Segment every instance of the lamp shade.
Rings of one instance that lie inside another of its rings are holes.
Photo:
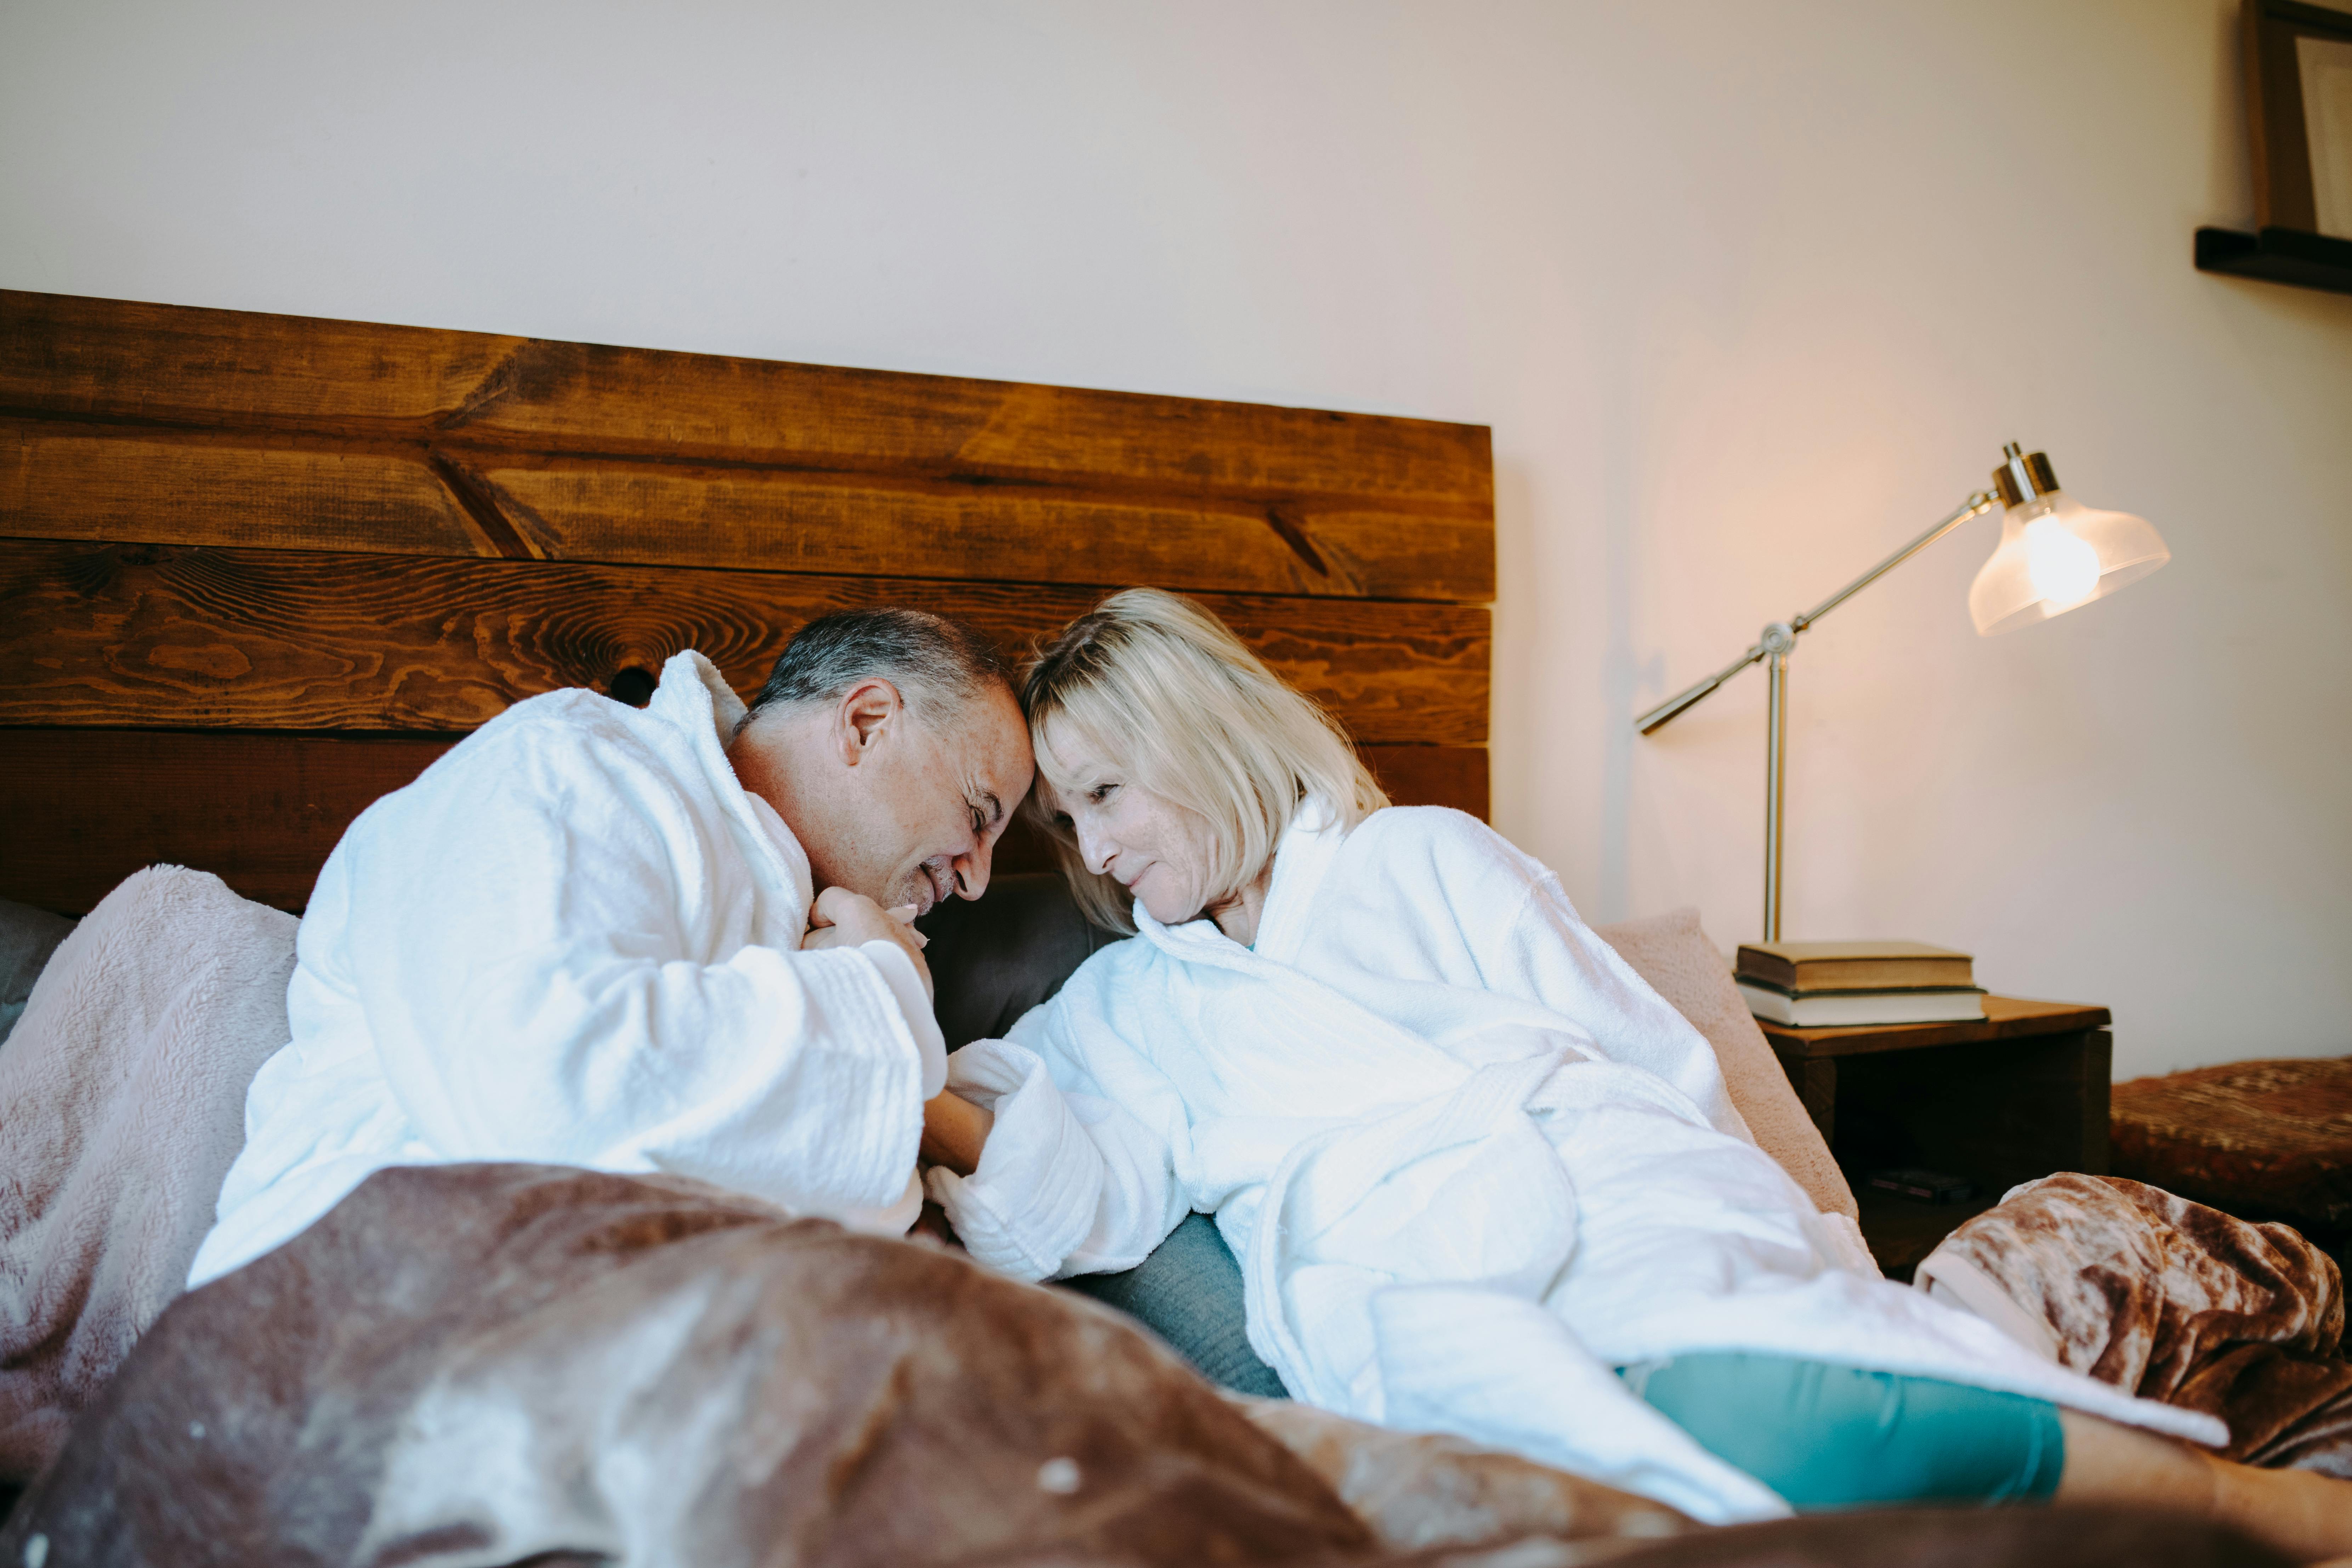
[[[2038,623],[2095,600],[2156,571],[2169,560],[2169,551],[2152,524],[2132,514],[2087,509],[2056,488],[2046,458],[2039,452],[2025,458],[2013,444],[2008,450],[2009,462],[1994,475],[2007,505],[2000,542],[1973,582],[1968,599],[1971,618],[1979,636],[1992,636]]]

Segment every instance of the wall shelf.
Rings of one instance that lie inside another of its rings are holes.
[[[2295,229],[2270,226],[2252,234],[2215,227],[2200,227],[2195,234],[2195,264],[2199,270],[2250,278],[2352,295],[2352,242]]]

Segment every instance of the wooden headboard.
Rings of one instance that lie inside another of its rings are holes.
[[[334,841],[365,804],[408,781],[469,729],[530,694],[584,684],[640,702],[669,654],[698,647],[747,694],[805,620],[836,607],[899,603],[961,616],[1017,652],[1119,586],[1147,583],[1194,594],[1346,724],[1396,798],[1486,813],[1493,513],[1489,436],[1485,426],[598,346],[472,333],[0,291],[0,897],[78,912],[140,865],[170,860],[217,872],[247,896],[299,910]]]

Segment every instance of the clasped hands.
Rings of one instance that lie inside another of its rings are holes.
[[[921,952],[929,939],[915,928],[916,907],[913,903],[885,910],[873,899],[835,886],[819,892],[812,907],[803,949],[858,946],[876,941],[892,942],[906,954],[923,984],[927,996],[935,996],[932,978]],[[992,1120],[990,1112],[946,1090],[925,1104],[919,1158],[923,1163],[940,1164],[962,1176],[974,1173]]]

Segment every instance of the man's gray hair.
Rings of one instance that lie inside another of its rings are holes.
[[[968,700],[991,682],[1011,690],[1009,668],[988,639],[971,627],[945,616],[905,607],[833,612],[808,623],[791,640],[734,731],[739,737],[761,713],[773,707],[836,701],[859,681],[877,675],[892,682],[910,707],[932,700]]]

